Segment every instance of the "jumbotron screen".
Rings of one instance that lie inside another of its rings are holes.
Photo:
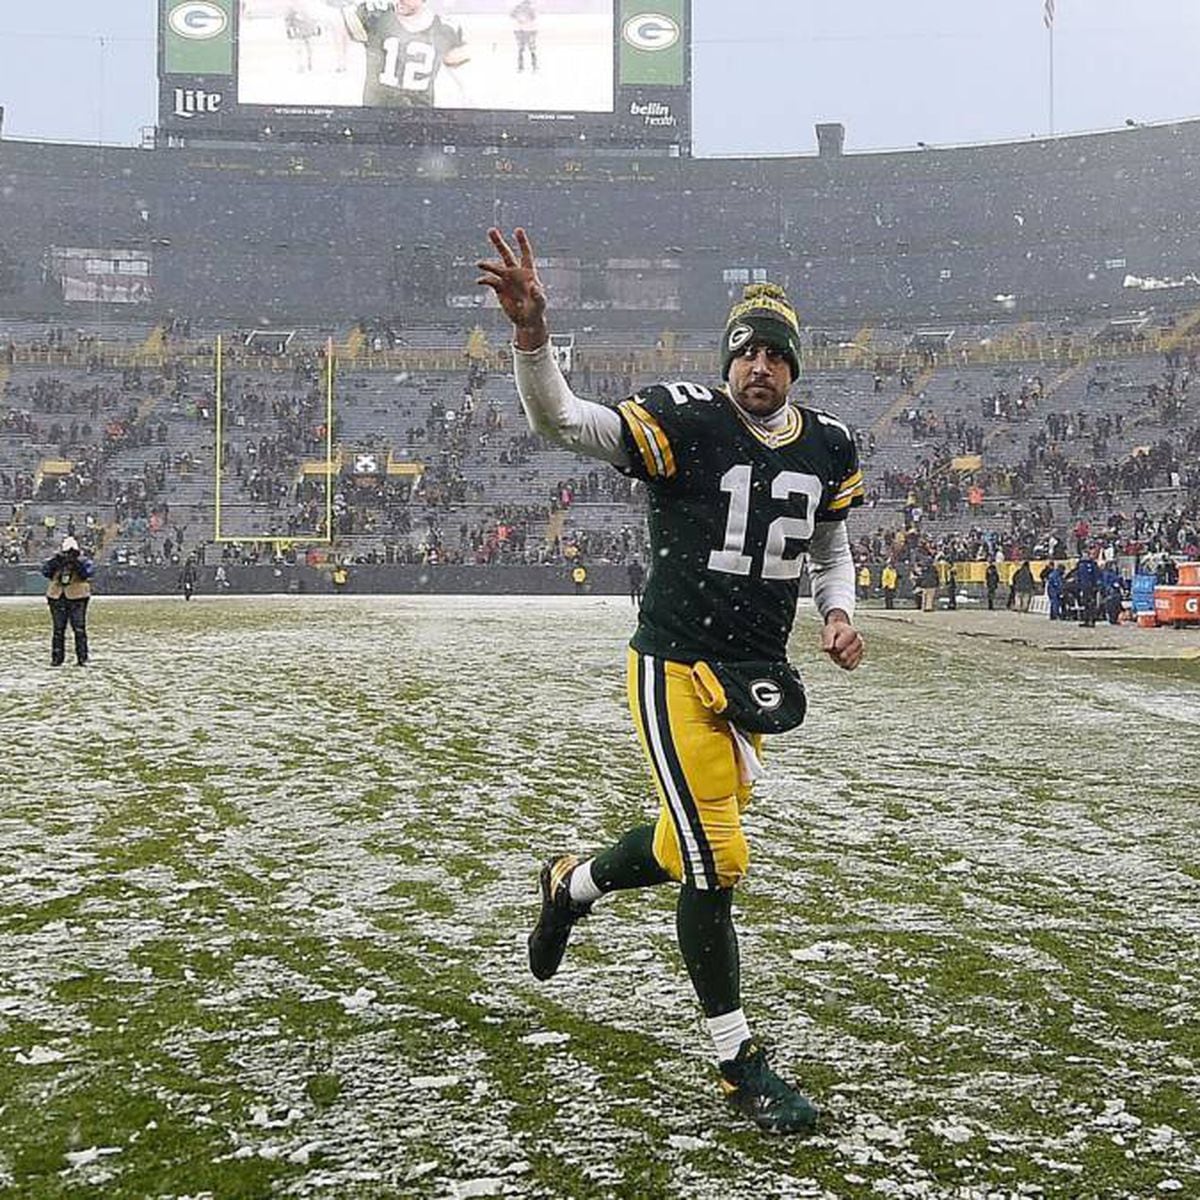
[[[160,0],[160,126],[169,134],[191,138],[345,135],[397,140],[490,141],[502,137],[518,144],[555,144],[591,138],[607,144],[688,144],[690,0]]]

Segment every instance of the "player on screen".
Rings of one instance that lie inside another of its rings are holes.
[[[322,30],[320,24],[307,12],[294,4],[285,15],[285,24],[286,36],[297,47],[298,61],[298,70],[302,73],[310,73],[314,68],[313,41],[321,35]]]
[[[404,108],[432,107],[434,103],[434,85],[442,66],[457,67],[469,60],[461,29],[453,27],[432,11],[426,0],[367,0],[342,10],[350,37],[366,45],[366,71],[362,105],[369,107]]]
[[[528,0],[522,0],[512,9],[510,14],[515,26],[514,32],[517,46],[517,71],[522,74],[525,69],[526,52],[529,56],[531,70],[536,73],[538,69],[537,42],[537,16],[533,4]]]

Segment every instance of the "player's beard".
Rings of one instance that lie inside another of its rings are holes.
[[[760,420],[769,418],[781,410],[787,399],[787,388],[780,389],[769,379],[765,381],[749,381],[742,388],[735,392],[731,390],[731,396],[740,409],[753,418]]]

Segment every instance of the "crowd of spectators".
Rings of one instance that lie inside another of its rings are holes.
[[[330,512],[336,553],[355,560],[428,563],[624,562],[645,556],[639,494],[626,476],[569,459],[529,432],[511,405],[511,381],[495,386],[481,363],[440,380],[412,380],[421,404],[398,429],[363,436],[339,463],[331,497],[324,472],[305,472],[305,463],[324,462],[327,440],[323,352],[273,347],[268,367],[241,353],[225,377],[223,456],[226,503],[248,512],[247,525],[280,541],[323,533]],[[1087,515],[1086,544],[1119,554],[1194,552],[1200,488],[1200,424],[1188,404],[1196,354],[1178,350],[1152,379],[1122,363],[1092,365],[1083,395],[1120,404],[1060,406],[1039,373],[981,388],[978,376],[958,379],[939,401],[917,391],[925,377],[902,371],[894,425],[911,453],[882,462],[869,481],[873,529],[855,534],[857,558],[916,566],[925,561],[1021,560],[1078,553],[1078,522]],[[58,508],[91,547],[128,562],[170,562],[200,548],[185,530],[209,528],[211,515],[182,500],[181,482],[208,472],[215,412],[215,391],[180,355],[155,368],[113,368],[99,348],[82,369],[54,366],[9,378],[0,405],[0,440],[37,453],[0,458],[0,493],[9,510],[2,551],[8,561],[27,560],[62,532],[46,511]],[[592,372],[584,356],[574,376],[579,391],[614,403],[639,383],[633,368]],[[846,411],[863,458],[875,453],[880,421],[868,430]],[[51,330],[46,345],[60,346],[60,331]],[[197,432],[191,442],[177,437],[188,426]]]

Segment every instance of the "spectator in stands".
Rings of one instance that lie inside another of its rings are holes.
[[[65,658],[65,634],[68,621],[72,629],[77,665],[84,666],[90,661],[86,623],[86,611],[91,592],[89,581],[95,571],[91,559],[83,555],[75,538],[67,535],[62,541],[59,551],[42,565],[42,573],[49,581],[46,594],[52,618],[51,666],[61,666]]]

